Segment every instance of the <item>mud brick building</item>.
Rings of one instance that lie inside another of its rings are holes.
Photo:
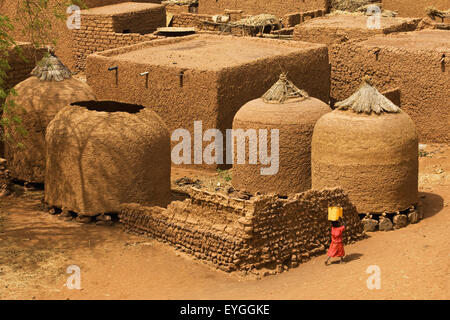
[[[100,7],[81,11],[81,29],[73,29],[75,65],[75,70],[84,70],[86,58],[89,54],[136,43],[156,39],[157,37],[151,34],[159,27],[166,26],[166,16],[164,6],[158,4],[125,2],[125,3]]]
[[[294,40],[318,43],[323,43],[329,45],[345,42],[354,39],[366,39],[371,36],[378,34],[388,34],[398,32],[412,31],[416,29],[419,19],[407,19],[387,17],[381,17],[380,24],[381,29],[368,29],[368,16],[357,16],[337,15],[335,16],[329,16],[312,19],[297,25],[294,30]]]
[[[51,20],[51,30],[48,31],[51,38],[57,41],[56,46],[56,53],[63,63],[73,71],[75,70],[75,60],[74,53],[75,49],[74,45],[75,43],[72,32],[66,27],[66,21],[58,19],[50,15]],[[0,0],[0,13],[9,17],[15,28],[12,34],[16,41],[30,41],[22,34],[23,26],[15,20],[21,13],[17,6],[18,2],[11,0]],[[125,2],[152,3],[160,4],[161,0],[83,0],[83,2],[88,8],[92,8],[109,5],[119,4]],[[57,3],[61,4],[63,0],[49,0],[49,6],[52,7]]]
[[[288,72],[291,80],[311,95],[327,103],[329,99],[329,90],[330,72],[326,45],[266,39],[225,36],[194,35],[181,38],[157,40],[95,54],[88,56],[86,72],[87,80],[99,99],[132,103],[150,107],[158,113],[166,123],[170,131],[180,128],[188,129],[193,137],[194,121],[202,121],[203,130],[218,128],[225,134],[225,129],[231,129],[234,115],[246,102],[261,96],[276,82],[282,70]],[[112,67],[117,67],[117,70],[107,71]]]
[[[405,0],[382,0],[383,9],[388,10],[397,11],[399,16],[404,17],[422,17],[426,16],[426,8],[432,6],[440,10],[446,10],[450,9],[450,0],[423,0],[419,1]]]
[[[296,12],[302,12],[314,10],[323,10],[327,11],[329,7],[329,0],[269,0],[265,1],[257,0],[199,0],[198,13],[203,14],[217,14],[223,12],[227,9],[232,10],[242,10],[244,14],[250,15],[265,14],[272,14],[280,18],[285,15]]]
[[[254,269],[258,273],[272,272],[281,272],[285,269],[295,267],[315,256],[325,253],[330,243],[330,224],[327,218],[327,207],[337,205],[343,207],[347,227],[344,236],[344,243],[347,244],[363,238],[363,228],[355,208],[341,189],[312,190],[297,194],[285,199],[281,199],[275,196],[260,196],[247,200],[237,199],[224,195],[193,188],[190,198],[183,201],[173,201],[167,208],[155,207],[146,207],[136,204],[124,204],[119,215],[126,231],[146,235],[169,244],[201,260],[211,263],[218,268],[227,272],[239,270],[248,271]]]
[[[423,30],[412,32],[394,34],[386,36],[380,35],[361,42],[356,41],[352,43],[333,47],[331,54],[334,58],[334,65],[332,75],[332,96],[337,100],[345,99],[357,89],[361,82],[361,78],[365,75],[371,76],[376,87],[381,91],[398,87],[401,91],[402,109],[411,116],[417,127],[420,141],[443,143],[450,141],[450,101],[449,97],[450,87],[450,32],[442,30]]]

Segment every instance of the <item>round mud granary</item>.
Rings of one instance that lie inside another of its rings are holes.
[[[45,185],[45,200],[48,205],[61,208],[86,216],[93,216],[104,213],[117,213],[121,203],[136,203],[147,206],[166,206],[169,202],[171,194],[170,187],[170,139],[168,129],[161,119],[154,111],[140,106],[107,101],[88,101],[74,103],[60,111],[49,124],[46,135],[47,154]]]
[[[44,182],[45,164],[45,131],[48,124],[63,107],[75,101],[96,99],[94,93],[86,83],[71,77],[70,71],[54,56],[49,56],[43,58],[31,72],[32,76],[13,87],[18,95],[8,97],[7,103],[13,101],[18,107],[9,108],[10,112],[4,112],[2,121],[7,121],[11,124],[7,127],[7,132],[11,135],[11,139],[5,143],[5,157],[8,162],[8,167],[13,178],[29,182],[38,183]],[[22,123],[18,123],[12,119],[20,119]],[[24,128],[26,133],[22,134]]]
[[[417,201],[418,193],[418,139],[415,125],[409,116],[385,97],[365,79],[360,89],[349,98],[336,104],[337,109],[319,119],[314,130],[312,145],[312,189],[319,189],[339,186],[349,193],[350,200],[354,203],[359,213],[374,213],[393,212],[405,210]]]
[[[279,80],[260,98],[249,102],[242,107],[234,117],[233,128],[237,138],[234,148],[234,155],[232,183],[235,188],[253,193],[259,192],[286,195],[302,192],[311,188],[311,141],[315,123],[322,116],[331,111],[330,106],[315,98],[309,97],[305,91],[299,89],[282,74]],[[239,160],[239,148],[245,147],[245,161]],[[272,136],[278,129],[278,145],[272,140]],[[271,159],[265,163],[260,158],[266,154]],[[251,138],[243,140],[245,135]],[[266,152],[262,151],[267,144]],[[241,138],[245,143],[239,142]],[[264,139],[266,134],[267,140]]]

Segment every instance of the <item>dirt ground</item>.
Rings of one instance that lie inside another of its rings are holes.
[[[105,227],[63,221],[42,211],[40,204],[42,192],[27,192],[19,197],[0,199],[0,299],[200,299],[204,300],[221,299],[450,299],[450,232],[450,145],[427,145],[420,159],[420,193],[426,219],[396,231],[369,233],[369,238],[345,247],[347,256],[345,264],[324,265],[325,256],[316,257],[294,269],[278,275],[266,277],[260,280],[252,280],[217,271],[209,266],[178,253],[169,246],[148,238],[130,235],[121,231],[120,225]],[[381,289],[368,290],[366,282],[369,276],[366,271],[370,265],[378,265],[381,271]],[[68,289],[65,284],[69,275],[66,270],[69,265],[79,266],[81,271],[81,289]],[[173,179],[181,178],[187,172],[174,172]],[[211,182],[216,178],[210,174]]]

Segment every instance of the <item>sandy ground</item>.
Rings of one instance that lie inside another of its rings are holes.
[[[28,192],[17,198],[0,199],[0,299],[235,299],[450,299],[450,232],[450,146],[428,146],[426,150],[433,154],[420,158],[420,189],[426,218],[417,224],[396,231],[370,233],[369,238],[346,247],[347,263],[324,266],[325,256],[315,258],[285,273],[256,280],[252,280],[217,271],[205,264],[180,254],[169,246],[148,238],[129,235],[121,231],[120,225],[105,227],[63,221],[42,211],[40,207],[41,192]],[[81,271],[81,289],[67,289],[66,284],[68,276],[66,270],[69,265],[78,265]],[[381,289],[368,290],[366,282],[369,276],[366,271],[370,265],[378,265],[381,271]]]

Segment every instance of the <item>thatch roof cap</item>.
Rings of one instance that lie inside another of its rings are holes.
[[[55,55],[49,55],[44,57],[41,61],[38,62],[35,68],[31,71],[31,75],[35,76],[42,81],[61,81],[71,78],[71,72]]]
[[[296,87],[287,77],[285,73],[282,73],[280,76],[278,81],[261,97],[264,102],[269,103],[283,103],[289,99],[301,98],[305,98],[309,96],[307,92]]]
[[[362,113],[371,114],[372,112],[376,114],[387,113],[398,113],[402,110],[382,94],[374,87],[372,85],[369,77],[364,77],[363,82],[359,89],[352,95],[348,98],[342,101],[335,104],[336,108],[340,110],[345,110],[350,109],[357,113]]]

